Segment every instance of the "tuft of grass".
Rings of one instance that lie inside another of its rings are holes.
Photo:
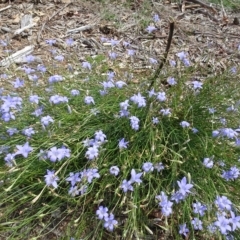
[[[239,133],[239,93],[237,89],[238,72],[232,74],[229,70],[219,75],[205,78],[204,81],[194,80],[196,72],[205,72],[198,66],[185,66],[177,57],[178,69],[167,65],[155,83],[153,96],[148,95],[149,76],[144,76],[138,84],[121,77],[125,74],[119,71],[111,79],[107,73],[107,63],[117,67],[120,60],[111,61],[102,56],[87,59],[91,66],[91,71],[78,65],[78,71],[73,74],[64,69],[55,59],[52,66],[47,66],[48,71],[44,73],[36,72],[42,78],[34,82],[21,72],[14,71],[6,72],[10,77],[1,76],[5,81],[5,87],[1,94],[1,114],[2,120],[0,134],[1,157],[0,166],[1,191],[0,218],[1,234],[9,239],[40,239],[48,236],[56,230],[63,229],[58,239],[80,238],[85,239],[154,239],[162,237],[176,239],[222,239],[230,235],[238,239],[239,233],[239,219],[235,220],[238,226],[233,230],[233,212],[239,217],[239,157],[238,137]],[[121,109],[120,104],[129,99],[129,116],[123,117],[119,114]],[[73,184],[76,189],[75,195],[71,194],[71,184],[68,178],[74,173],[79,173],[79,179]],[[195,212],[193,205],[199,202],[207,208],[203,215]],[[54,104],[49,100],[56,95],[67,97],[62,103]],[[202,222],[203,229],[196,230],[191,221],[198,217]],[[12,83],[18,77],[24,80],[24,87],[13,88]],[[27,142],[32,148],[25,157],[19,150]],[[62,76],[62,81],[49,84],[49,78],[55,74]],[[101,219],[97,211],[102,207],[108,208],[108,215]],[[51,116],[54,121],[45,126],[41,121],[42,116]],[[227,180],[224,174],[236,165],[236,173]],[[221,216],[226,219],[227,231],[217,225]],[[39,103],[31,103],[28,98],[33,95],[39,95]],[[109,169],[116,165],[120,171],[118,175],[112,175]],[[30,127],[36,132],[27,137],[23,130]],[[225,197],[232,202],[219,204],[217,197]],[[125,148],[119,148],[119,142],[123,138],[129,143]],[[31,113],[43,107],[43,114],[37,117]],[[130,122],[133,115],[139,119],[139,127]],[[167,84],[168,77],[175,77],[176,85]],[[118,79],[125,81],[126,85],[118,89],[117,84]],[[94,103],[86,104],[85,96],[92,96]],[[14,113],[15,119],[7,120],[5,113]],[[178,228],[185,223],[188,231],[181,233]],[[123,186],[124,180],[129,181],[129,189],[125,192]],[[91,157],[90,151],[93,147],[98,150],[95,157]],[[10,136],[7,130],[15,128],[19,131]],[[161,110],[170,109],[170,115],[163,116]],[[109,217],[112,212],[116,221],[112,226]],[[81,94],[74,96],[70,93],[74,89],[79,90]],[[214,163],[210,166],[203,163],[207,158]],[[172,204],[168,209],[168,215],[164,207],[167,202]],[[208,228],[212,223],[216,229],[213,233]],[[212,137],[213,130],[219,130],[218,136]],[[114,86],[102,88],[106,81]],[[49,180],[47,170],[55,172]],[[57,176],[59,180],[54,184],[48,184]],[[134,182],[134,173],[138,174],[139,180]],[[146,171],[145,163],[153,165]],[[53,153],[53,148],[62,149],[57,153]],[[159,97],[164,91],[166,99]],[[100,91],[106,90],[105,95],[100,95]],[[13,154],[11,159],[7,158],[7,154]],[[101,131],[102,139],[97,138]],[[190,189],[184,193],[185,186]],[[154,123],[155,117],[160,121]],[[213,107],[216,112],[210,111]]]

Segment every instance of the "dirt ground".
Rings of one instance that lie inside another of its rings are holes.
[[[14,0],[0,4],[0,40],[7,42],[7,46],[0,48],[0,72],[4,73],[5,69],[9,67],[3,61],[8,56],[29,46],[33,48],[32,55],[37,56],[36,62],[47,64],[52,58],[51,53],[47,49],[46,39],[56,39],[54,46],[58,54],[66,57],[62,67],[67,67],[70,61],[68,57],[72,52],[77,54],[79,62],[74,62],[73,65],[77,65],[87,56],[91,55],[106,54],[111,48],[108,43],[102,43],[101,37],[111,39],[120,40],[120,44],[113,50],[122,57],[121,68],[127,66],[129,60],[123,53],[124,48],[123,41],[130,42],[134,50],[136,50],[134,64],[135,69],[146,68],[149,63],[145,62],[147,57],[158,59],[163,55],[166,45],[169,28],[169,21],[175,20],[175,28],[172,45],[169,54],[169,59],[175,59],[177,52],[186,51],[191,61],[196,67],[206,65],[211,73],[217,74],[229,67],[239,65],[240,51],[237,50],[240,43],[240,13],[228,11],[221,7],[192,3],[199,0],[189,0],[181,5],[167,1],[143,0],[126,0],[116,1],[106,0],[102,1],[64,0],[60,2],[55,1],[37,0],[33,1],[25,0]],[[148,24],[153,25],[152,16],[157,13],[161,20],[155,24],[158,29],[151,34],[146,31]],[[73,46],[69,48],[64,41],[70,37],[75,41]],[[19,60],[16,64],[23,65],[25,60]],[[23,26],[27,26],[28,30],[22,31]]]

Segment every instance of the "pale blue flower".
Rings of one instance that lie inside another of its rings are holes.
[[[161,192],[161,195],[156,196],[156,198],[159,202],[159,206],[161,207],[161,211],[163,215],[167,217],[172,214],[172,207],[173,203],[170,201],[168,199],[167,195],[163,192]]]
[[[27,158],[29,153],[32,152],[33,148],[30,146],[28,142],[27,142],[23,145],[16,145],[17,151],[16,150],[15,155],[21,155],[25,158]]]
[[[175,67],[176,65],[176,61],[172,60],[169,60],[169,63],[171,67]]]
[[[71,38],[67,38],[69,39],[65,39],[67,40],[65,41],[68,46],[72,46],[74,44],[74,40]]]
[[[73,89],[74,90],[70,90],[72,91],[70,92],[72,96],[76,96],[80,94],[79,90]]]
[[[150,172],[152,172],[154,169],[154,167],[152,163],[151,162],[147,162],[143,164],[142,168],[145,173]]]
[[[204,166],[208,168],[212,168],[214,163],[213,164],[213,160],[210,158],[204,158],[203,163]]]
[[[125,100],[125,101],[120,103],[120,108],[123,110],[127,110],[130,105],[129,104],[129,100]]]
[[[118,145],[120,150],[125,149],[127,149],[129,142],[125,141],[125,138],[123,138],[119,140],[119,144]]]
[[[160,112],[161,114],[162,112],[163,116],[167,116],[171,114],[171,110],[168,108],[166,109],[161,109]]]
[[[86,96],[84,100],[85,103],[89,105],[90,104],[95,104],[93,97],[89,96]]]
[[[179,192],[184,196],[189,193],[190,193],[190,189],[194,186],[192,184],[188,184],[187,181],[186,177],[182,177],[184,178],[180,181],[177,181],[177,183],[179,187]]]
[[[53,171],[47,170],[47,174],[43,177],[45,177],[45,181],[47,186],[54,186],[52,187],[57,188],[58,186],[57,181],[59,181],[59,178],[55,175],[55,171]]]
[[[219,197],[221,196],[217,196],[216,200],[214,202],[218,208],[222,211],[226,210],[224,209],[228,210],[231,210],[232,206],[232,202],[225,196]]]
[[[50,160],[51,161],[53,162],[60,161],[66,157],[70,157],[70,150],[64,147],[61,148],[53,147],[51,148],[49,148],[51,149],[47,151],[47,156]]]
[[[110,174],[117,176],[119,174],[120,170],[117,166],[114,166],[110,167],[110,171],[109,169]]]
[[[25,57],[25,61],[29,63],[33,62],[35,60],[35,56],[31,55],[29,55]]]
[[[130,118],[130,122],[132,129],[137,131],[139,128],[139,124],[140,120],[135,116],[131,116]]]
[[[24,86],[24,80],[22,80],[18,78],[16,78],[15,82],[13,82],[14,89],[15,88],[19,88]]]
[[[167,78],[167,83],[172,86],[177,84],[177,83],[175,79],[176,78],[170,77]]]
[[[145,97],[144,97],[139,93],[137,94],[135,94],[131,97],[130,98],[131,101],[138,105],[139,109],[140,107],[144,107],[146,106],[146,102]]]
[[[202,221],[198,218],[193,218],[191,221],[191,223],[193,226],[195,230],[203,230]]]
[[[148,91],[148,95],[150,98],[156,95],[155,90],[154,89],[150,89],[152,90]]]
[[[221,234],[225,235],[227,234],[229,233],[227,232],[232,230],[230,224],[230,220],[228,219],[224,216],[220,215],[217,220],[214,224],[214,225],[218,227],[221,233]]]
[[[86,61],[82,62],[82,67],[86,69],[91,70],[92,67],[90,63]]]
[[[55,121],[52,119],[53,118],[48,115],[41,118],[41,124],[45,125],[43,126],[47,126],[50,124],[48,123],[52,123]]]
[[[14,134],[18,133],[18,132],[17,128],[9,128],[7,131],[7,132],[9,135],[10,136],[14,135]]]
[[[153,64],[157,64],[159,62],[155,59],[150,57],[149,60],[150,63]]]
[[[59,75],[52,75],[54,76],[50,76],[48,80],[50,84],[62,81],[63,79],[63,77]]]
[[[190,123],[189,123],[186,121],[182,121],[180,124],[180,126],[184,127],[182,128],[186,128],[190,127]]]
[[[97,147],[95,146],[91,147],[89,147],[85,155],[89,160],[92,160],[98,157],[99,153],[99,151]]]
[[[54,59],[60,62],[63,62],[64,58],[64,56],[60,55],[56,56],[55,55]]]
[[[95,136],[95,140],[98,141],[103,142],[101,143],[105,142],[106,136],[102,131],[103,130],[98,130],[100,131],[96,131],[94,135]]]
[[[231,225],[232,223],[232,231],[234,231],[238,228],[239,230],[240,226],[240,216],[235,216],[235,213],[232,211],[230,211],[231,216],[230,220],[229,218]]]
[[[214,108],[208,108],[208,110],[210,114],[214,114],[216,111],[216,109]]]
[[[116,59],[118,55],[114,52],[109,52],[108,55],[111,60],[115,60]]]
[[[5,162],[8,167],[12,167],[14,164],[15,158],[15,154],[8,153],[4,158]]]
[[[189,233],[189,229],[187,227],[185,222],[184,224],[180,225],[179,228],[179,234],[184,235],[186,238],[188,233]]]
[[[159,162],[161,163],[158,163],[154,164],[154,169],[155,169],[159,172],[163,170],[165,168],[163,164],[164,163]]]
[[[200,202],[197,202],[192,204],[193,208],[193,212],[196,214],[199,214],[200,216],[204,216],[205,212],[206,210],[207,212],[207,208],[206,205],[201,204]]]
[[[187,56],[187,54],[183,51],[181,52],[180,52],[176,54],[179,58],[181,60],[185,59]]]
[[[156,27],[152,26],[148,26],[146,29],[146,30],[148,33],[152,33],[153,31],[157,29]]]
[[[120,188],[124,190],[122,191],[126,193],[128,191],[133,191],[133,186],[131,184],[133,183],[131,181],[127,181],[126,179],[124,180],[123,180]]]
[[[38,104],[39,102],[40,97],[37,95],[32,95],[29,97],[29,101],[32,103]]]
[[[82,172],[82,177],[85,177],[87,179],[88,183],[91,183],[94,178],[100,178],[100,174],[98,173],[98,169],[94,168],[91,168],[87,169],[88,170]]]
[[[98,215],[98,219],[105,219],[103,218],[108,217],[108,208],[107,207],[99,206],[98,210],[96,212],[97,217]]]
[[[157,98],[156,96],[157,100],[160,100],[158,101],[162,102],[166,101],[167,97],[166,99],[166,93],[164,92],[158,92],[157,94]]]
[[[35,135],[35,132],[33,128],[31,126],[30,128],[26,128],[22,130],[22,133],[26,136],[31,137],[34,133]]]
[[[122,86],[128,85],[123,81],[117,81],[115,84],[117,88],[119,88],[120,89],[124,87]]]
[[[139,172],[141,173],[136,173],[135,169],[132,169],[131,172],[131,178],[129,182],[132,183],[140,183],[143,181],[140,179],[143,173]]]
[[[112,232],[114,228],[118,223],[118,221],[114,219],[114,215],[111,213],[108,215],[110,216],[104,217],[104,222],[105,220],[104,225],[104,229],[105,227],[108,231]]]
[[[111,46],[115,46],[119,44],[120,41],[113,39],[110,40]]]
[[[49,102],[54,104],[67,103],[68,102],[68,98],[66,96],[54,95],[50,97]]]
[[[80,188],[79,190],[78,186],[71,186],[68,192],[69,195],[73,197],[78,196],[80,193]]]
[[[129,56],[133,56],[135,54],[135,50],[129,49],[127,49],[127,53]]]
[[[156,22],[160,21],[159,15],[158,14],[154,14],[153,19],[154,22]]]
[[[66,181],[70,182],[72,186],[74,186],[79,182],[81,181],[80,173],[78,172],[75,173],[71,172],[70,173],[68,178],[66,178]]]
[[[153,125],[154,124],[158,124],[159,123],[159,119],[157,117],[153,117],[152,120]]]
[[[193,88],[194,90],[201,89],[202,89],[202,85],[204,84],[198,81],[193,81],[192,84],[193,84]]]

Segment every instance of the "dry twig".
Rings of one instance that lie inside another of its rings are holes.
[[[36,24],[37,23],[33,23],[31,24],[30,24],[22,28],[18,29],[13,33],[13,37],[16,37],[14,36],[18,35],[24,31],[35,26]]]
[[[170,48],[173,36],[174,28],[174,22],[172,22],[174,21],[170,22],[169,26],[170,26],[169,34],[167,42],[167,44],[163,58],[156,71],[155,72],[155,73],[152,79],[151,78],[151,82],[149,86],[149,91],[153,86],[154,84],[156,79],[159,75],[161,71],[161,70],[166,62],[169,50],[170,50]]]
[[[76,33],[82,31],[88,30],[94,27],[92,26],[94,25],[84,25],[86,26],[77,27],[79,28],[71,29],[67,30],[67,34],[72,33]]]
[[[12,7],[12,5],[8,5],[8,6],[1,9],[0,8],[0,12],[2,12]]]
[[[20,63],[22,59],[28,55],[34,50],[34,46],[32,45],[26,47],[21,50],[20,50],[6,58],[1,61],[0,62],[0,67],[7,67],[11,64],[15,62],[19,62],[20,60]]]

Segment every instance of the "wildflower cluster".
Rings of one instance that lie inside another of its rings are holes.
[[[98,130],[100,131],[95,132],[94,137],[95,135],[94,139],[87,139],[83,141],[83,143],[84,147],[88,147],[87,151],[85,155],[88,160],[92,160],[98,158],[99,154],[100,147],[107,141],[106,139],[106,135],[101,131],[103,130]]]
[[[118,221],[114,219],[114,215],[112,213],[108,213],[108,209],[107,207],[99,206],[99,208],[96,212],[96,214],[98,218],[98,219],[103,220],[103,222],[104,228],[105,228],[109,231],[113,231],[115,226],[118,224]]]
[[[207,98],[210,94],[204,80],[194,77],[185,81],[181,74],[174,75],[176,63],[183,63],[183,70],[191,65],[189,53],[180,50],[169,62],[171,72],[161,75],[167,84],[160,84],[149,90],[145,85],[133,86],[120,73],[111,70],[104,72],[104,80],[99,74],[94,58],[81,59],[79,77],[77,84],[59,71],[51,76],[47,75],[47,68],[43,65],[33,65],[36,56],[31,55],[24,57],[27,64],[20,69],[27,77],[15,78],[0,74],[0,79],[7,79],[16,94],[2,88],[0,92],[0,116],[2,120],[0,143],[0,154],[3,159],[4,184],[13,183],[3,190],[2,199],[6,199],[21,191],[22,202],[26,194],[28,200],[34,196],[33,203],[41,199],[43,207],[45,207],[44,189],[48,189],[47,194],[55,193],[51,197],[68,203],[71,209],[78,201],[81,206],[81,220],[91,218],[90,214],[95,213],[108,234],[119,227],[121,218],[127,219],[125,232],[136,232],[138,228],[136,220],[150,211],[150,207],[155,206],[154,196],[157,201],[159,211],[165,220],[166,228],[177,228],[180,237],[190,238],[197,234],[229,237],[240,229],[240,215],[232,192],[225,193],[226,189],[237,188],[240,174],[239,163],[234,160],[237,156],[240,142],[238,126],[231,128],[231,114],[238,114],[238,104],[224,105],[225,113],[218,117],[219,100],[210,104]],[[114,65],[120,56],[114,49],[122,47],[127,59],[132,60],[138,52],[132,48],[131,43],[124,40],[101,37],[102,45],[112,48],[106,52],[107,61]],[[55,51],[56,40],[50,39],[45,42],[49,46],[55,65],[60,66],[66,62],[67,56]],[[153,34],[161,28],[161,18],[155,13],[152,23],[145,29],[148,34]],[[64,43],[69,50],[75,46],[75,41],[70,38]],[[114,206],[115,215],[106,207],[98,204],[102,202],[109,202],[108,206]],[[150,64],[158,64],[158,60],[148,57]],[[35,182],[33,187],[25,187],[30,179]],[[47,78],[43,85],[39,78]],[[99,222],[95,219],[93,223],[94,228]],[[215,161],[217,157],[228,160]],[[167,225],[171,216],[172,226]],[[30,87],[30,91],[24,91],[26,86]],[[149,228],[147,218],[145,230]],[[183,214],[177,215],[183,208]],[[74,72],[69,65],[69,72]],[[76,225],[81,221],[75,220]]]

